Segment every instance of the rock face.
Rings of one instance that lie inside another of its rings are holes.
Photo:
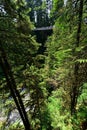
[[[20,115],[17,109],[15,108],[11,111],[8,113],[8,118],[6,114],[5,116],[5,113],[3,111],[3,106],[0,110],[0,122],[2,123],[6,122],[7,125],[5,126],[9,126],[11,124],[15,124],[13,123],[17,122],[21,125],[23,125],[23,123],[21,119]],[[23,100],[23,101],[25,105],[28,100],[29,100],[30,96],[29,94],[24,94],[24,96],[22,100]],[[30,109],[29,107],[26,107],[25,111],[26,110],[27,113]],[[25,93],[25,90],[23,90],[21,91]]]
[[[22,125],[22,121],[19,114],[19,113],[17,109],[14,109],[10,114],[8,121],[9,124],[12,124],[17,121],[20,122],[21,122]]]
[[[4,122],[6,119],[6,117],[0,117],[0,122]]]
[[[21,126],[23,124],[18,111],[19,110],[15,109],[13,110],[12,110],[10,114],[9,113],[8,117],[4,117],[6,116],[2,114],[0,114],[0,123],[2,123],[6,122],[7,125],[14,124],[12,123],[19,122]]]

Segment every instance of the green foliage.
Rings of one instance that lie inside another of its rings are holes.
[[[49,97],[48,102],[49,100],[48,105],[48,109],[50,113],[50,115],[52,122],[51,124],[54,129],[58,129],[65,130],[69,129],[72,130],[71,117],[69,112],[67,111],[66,110],[65,106],[64,105],[64,101],[62,100],[64,100],[62,96],[64,92],[62,91],[65,91],[61,89],[63,88],[60,89],[53,92],[51,97]]]
[[[42,127],[44,126],[46,122],[42,117],[46,118],[44,116],[46,105],[46,96],[47,98],[46,89],[45,82],[43,82],[43,80],[42,69],[38,69],[36,66],[32,65],[31,66],[27,65],[26,70],[24,70],[23,75],[24,73],[25,80],[27,91],[29,94],[29,99],[27,103],[26,101],[26,105],[30,107],[29,116],[30,114],[32,126],[36,129],[37,126],[41,128]]]
[[[82,63],[86,63],[87,61],[87,59],[78,59],[77,62]]]
[[[17,87],[19,91],[24,102],[25,107],[26,107],[29,118],[33,129],[36,130],[42,129],[43,130],[54,130],[58,129],[63,130],[78,130],[83,129],[82,124],[87,121],[87,85],[86,81],[87,73],[87,44],[86,46],[87,40],[87,27],[84,21],[87,15],[86,4],[84,0],[83,7],[83,15],[81,23],[81,32],[78,33],[79,19],[79,12],[80,0],[76,1],[67,1],[66,7],[64,4],[64,0],[53,0],[53,8],[51,14],[53,21],[50,21],[50,19],[47,11],[50,10],[49,3],[51,4],[51,1],[40,1],[42,0],[34,1],[32,0],[28,1],[28,5],[24,0],[20,1],[16,0],[12,0],[6,1],[8,0],[4,0],[1,2],[0,0],[0,6],[3,6],[4,10],[0,7],[0,40],[7,55],[7,57],[12,68],[13,74],[16,81]],[[5,121],[0,121],[0,129],[5,129],[6,123],[8,123],[9,114],[12,110],[16,109],[16,107],[7,86],[6,82],[5,77],[0,66],[0,111],[2,111],[2,116],[6,116]],[[32,36],[31,31],[33,27],[32,22],[31,24],[30,19],[35,22],[35,11],[37,15],[37,20],[34,24],[37,26],[45,26],[50,25],[54,20],[55,23],[52,36],[47,39],[46,46],[46,50],[43,56],[38,54],[37,53],[39,46],[34,37]],[[20,130],[24,129],[18,120],[14,123],[9,125],[8,130]],[[72,115],[72,105],[74,105],[75,110]],[[79,33],[79,46],[77,46],[78,36]],[[74,96],[75,94],[75,105],[73,102]],[[43,63],[40,62],[45,60],[45,62]]]
[[[69,1],[67,2],[66,7],[64,7],[60,6],[60,8],[56,8],[61,1],[57,1],[55,0],[54,3],[58,3],[54,5],[54,9],[57,11],[56,16],[55,27],[53,31],[53,35],[47,40],[46,47],[47,47],[46,54],[47,55],[46,60],[46,67],[48,70],[48,82],[49,88],[52,88],[51,91],[55,90],[55,94],[56,93],[58,88],[58,92],[62,86],[66,93],[65,95],[64,93],[63,102],[65,98],[65,100],[64,104],[65,108],[65,114],[64,111],[63,112],[62,107],[59,109],[60,103],[58,107],[58,105],[60,98],[56,99],[52,97],[52,103],[49,102],[50,109],[51,111],[49,112],[54,114],[52,115],[51,115],[53,127],[58,125],[58,121],[60,121],[61,126],[60,129],[68,129],[65,122],[61,122],[68,117],[67,116],[67,111],[71,111],[72,103],[73,98],[74,98],[73,94],[75,94],[75,90],[73,90],[74,86],[77,87],[76,93],[77,95],[75,100],[76,102],[76,104],[78,104],[76,100],[78,100],[81,94],[82,95],[84,93],[81,89],[82,83],[83,85],[85,81],[86,83],[86,78],[87,74],[86,69],[86,47],[85,43],[86,39],[85,35],[87,35],[85,31],[85,33],[81,33],[86,29],[83,27],[87,27],[82,23],[84,22],[81,23],[82,25],[80,37],[79,45],[78,48],[76,44],[77,42],[77,36],[78,30],[77,32],[78,26],[78,20],[79,14],[77,11],[78,7],[79,9],[79,3],[75,8],[74,5],[76,3]],[[86,110],[87,109],[83,107],[86,105],[82,104],[82,107],[80,111],[78,109],[75,114],[74,112],[75,115],[70,116],[71,124],[72,124],[70,128],[71,129],[79,130],[82,127],[79,125],[82,121],[83,120],[87,120],[85,119],[86,113],[85,115]],[[75,70],[76,63],[78,66],[77,70]],[[83,117],[81,121],[80,116],[84,116]],[[56,118],[55,116],[57,115],[58,113],[58,116]],[[65,107],[68,105],[70,107]],[[62,114],[59,113],[62,111]],[[59,120],[62,118],[62,121]],[[83,6],[85,7],[85,3]],[[83,15],[84,17],[84,13],[83,11]],[[83,96],[86,97],[86,95]],[[56,84],[53,83],[55,82]],[[77,119],[76,117],[77,114]],[[64,126],[65,128],[62,127]]]
[[[24,130],[23,126],[19,124],[21,123],[17,121],[17,123],[16,121],[13,125],[12,123],[8,129],[9,130]]]
[[[28,5],[31,9],[29,13],[30,18],[32,22],[33,22],[36,27],[39,27],[50,26],[51,22],[51,20],[49,16],[49,12],[51,9],[52,4],[51,6],[52,3],[51,0],[47,1],[49,0],[42,0],[44,1],[40,0],[27,0]]]
[[[33,36],[31,36],[31,31],[32,25],[31,23],[28,15],[29,11],[25,2],[23,1],[10,1],[4,0],[4,3],[0,3],[0,6],[3,6],[4,8],[5,9],[0,8],[6,12],[4,13],[0,11],[0,32],[3,32],[1,33],[0,34],[0,40],[2,43],[4,49],[7,54],[8,59],[13,71],[14,77],[16,81],[18,90],[21,92],[23,90],[21,89],[26,89],[23,73],[23,72],[26,68],[27,63],[28,65],[34,63],[34,61],[33,57],[35,57],[37,51],[39,46],[37,42],[35,40]],[[6,81],[2,75],[0,79],[1,80],[0,82],[1,86],[0,89],[2,90],[1,97],[2,98],[3,96],[3,101],[4,105],[3,107],[3,111],[5,114],[6,119],[6,123],[8,123],[9,115],[13,109],[16,109],[16,107],[13,100],[11,100],[12,98],[10,93],[9,95],[9,91],[7,86]],[[21,126],[20,125],[17,120],[17,122],[13,123],[13,125],[9,124],[9,129],[23,129],[19,127]],[[21,96],[24,97],[25,97],[25,93],[21,93]],[[6,124],[2,125],[5,127]],[[14,10],[12,11],[12,13],[10,9]],[[15,6],[14,7],[14,8],[11,7]],[[5,95],[5,96],[2,95],[6,94]],[[1,57],[1,52],[0,55]],[[2,74],[2,71],[1,72]]]
[[[87,101],[87,83],[84,83],[82,87],[82,92],[78,99],[77,109],[79,118],[82,120],[85,120],[87,116],[86,110],[87,112],[87,105],[86,107]]]

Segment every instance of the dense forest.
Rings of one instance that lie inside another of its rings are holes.
[[[0,130],[87,130],[87,0],[0,0]],[[41,30],[35,31],[36,28],[46,28],[46,31]],[[47,27],[53,27],[48,32]]]

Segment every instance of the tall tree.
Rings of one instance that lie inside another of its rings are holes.
[[[36,27],[48,26],[52,23],[51,22],[49,15],[52,7],[51,8],[52,4],[52,1],[50,0],[49,2],[46,0],[41,1],[43,0],[36,0],[32,1],[32,0],[29,1],[27,0],[29,8],[30,6],[31,8],[31,10],[29,14],[30,16],[31,21],[35,24]]]
[[[85,120],[83,124],[87,123],[86,122],[86,117],[81,115],[82,113],[81,114],[82,105],[80,108],[78,101],[80,96],[83,92],[82,90],[84,87],[84,83],[87,82],[85,76],[86,78],[87,73],[86,68],[86,46],[85,42],[87,33],[82,33],[85,31],[86,25],[84,21],[85,17],[86,17],[85,12],[86,11],[85,4],[86,6],[85,1],[67,1],[66,6],[63,5],[59,7],[61,8],[55,8],[59,6],[61,2],[61,1],[57,0],[59,1],[54,1],[54,3],[58,3],[54,6],[54,9],[56,9],[56,13],[55,26],[54,31],[52,37],[51,37],[47,40],[46,65],[48,79],[47,82],[49,95],[53,96],[52,97],[51,101],[57,100],[58,102],[57,98],[63,101],[62,103],[60,102],[62,108],[64,106],[70,117],[73,121],[73,122],[70,121],[69,123],[73,123],[70,129],[80,129],[81,126],[78,125],[78,122],[82,122],[81,118]],[[60,95],[59,90],[60,92],[62,88],[63,89],[62,92],[66,92],[59,96]],[[55,93],[58,92],[57,95],[56,100],[53,94]],[[66,127],[70,126],[65,123],[64,128],[69,129]],[[55,123],[54,125],[53,123],[56,118],[54,120],[52,117],[53,122],[52,123],[53,127],[55,127]],[[83,105],[84,111],[83,109],[84,114],[86,109],[85,107],[84,109],[85,105]],[[57,122],[56,126],[60,126],[61,124]],[[50,111],[54,109],[51,108],[53,107],[48,105],[50,107]],[[62,110],[62,114],[64,117],[64,113]],[[53,115],[56,110],[55,111],[55,107],[54,110]],[[59,119],[63,118],[61,117],[61,115]],[[85,130],[86,128],[84,124]],[[48,104],[52,105],[51,103]],[[58,115],[60,114],[58,113],[57,113]],[[62,127],[63,126],[59,127],[62,128]],[[65,99],[64,97],[65,94]],[[80,113],[79,111],[80,109]],[[77,118],[76,116],[77,114]],[[76,121],[77,119],[77,123]]]
[[[80,88],[79,79],[78,81],[79,73],[78,75],[79,71],[79,63],[76,63],[75,66],[74,70],[75,69],[74,71],[75,79],[73,86],[73,88],[71,96],[71,114],[75,113],[76,109],[77,100],[79,92],[79,86]],[[83,0],[80,0],[79,3],[79,7],[78,20],[77,32],[76,37],[76,47],[79,47],[80,45],[80,37],[81,33],[82,23],[83,9]],[[79,54],[77,54],[76,57],[79,57]]]
[[[12,96],[16,104],[18,110],[20,114],[22,120],[24,124],[26,130],[31,129],[30,123],[29,123],[26,111],[25,110],[23,102],[19,93],[17,89],[16,82],[15,84],[15,79],[12,72],[10,65],[11,62],[12,69],[18,67],[16,66],[20,67],[22,65],[24,69],[26,67],[25,60],[27,61],[29,58],[30,57],[25,58],[21,63],[20,57],[15,57],[19,55],[20,55],[25,57],[25,56],[29,54],[32,55],[36,52],[32,53],[32,48],[36,51],[38,49],[36,49],[37,44],[34,39],[35,38],[32,38],[30,33],[31,31],[31,25],[29,17],[27,16],[28,10],[24,1],[11,1],[3,0],[0,4],[0,24],[1,25],[3,26],[0,26],[0,42],[1,40],[0,47],[0,64],[2,68],[3,72],[5,75],[7,83],[7,87],[10,89],[11,93]],[[25,42],[26,42],[26,46],[28,46],[24,48],[24,53],[22,52],[17,52],[16,48],[17,49],[23,51],[23,50],[21,47],[25,46]],[[15,55],[14,56],[15,59],[13,61],[13,51]],[[29,51],[28,49],[30,48],[31,48]],[[10,63],[8,61],[9,59]],[[7,57],[6,55],[7,52]],[[4,38],[5,36],[5,40]],[[25,50],[27,49],[27,51]],[[16,55],[17,53],[18,55]],[[8,56],[8,60],[7,58]],[[30,61],[29,62],[30,64]]]

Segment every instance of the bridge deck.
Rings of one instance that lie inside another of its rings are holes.
[[[42,27],[33,29],[33,31],[39,31],[48,30],[52,30],[53,28],[53,26],[48,26],[50,27]]]

